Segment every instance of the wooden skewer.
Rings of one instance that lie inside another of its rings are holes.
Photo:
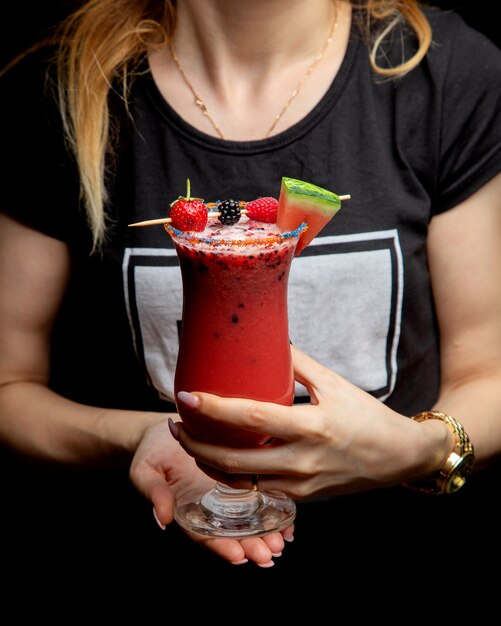
[[[140,227],[144,226],[157,225],[169,223],[172,221],[168,216],[164,218],[160,218],[143,221],[132,223],[127,226],[131,227]],[[209,212],[208,215],[209,218],[214,217],[219,217],[222,213],[215,211],[217,212]],[[340,201],[345,201],[351,199],[351,195],[345,195],[339,196]],[[240,214],[246,214],[248,210],[242,209]]]
[[[127,225],[130,227],[145,226],[170,223],[172,221],[171,218],[165,217],[167,218],[161,218],[149,220],[134,223]],[[221,213],[219,212],[209,212],[207,217],[219,217]],[[246,209],[242,209],[241,212],[243,214],[247,213]]]

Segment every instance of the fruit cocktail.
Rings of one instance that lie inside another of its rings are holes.
[[[238,222],[234,224],[223,203],[219,207],[224,221],[209,219],[203,232],[181,231],[170,225],[166,227],[173,240],[180,262],[183,282],[183,313],[179,352],[175,377],[175,391],[204,391],[227,397],[241,397],[289,405],[293,403],[294,381],[288,328],[287,287],[290,266],[300,234],[307,227],[304,223],[291,232],[280,233],[276,224],[256,221],[238,213]],[[294,520],[295,506],[292,500],[279,493],[268,494],[252,490],[234,490],[219,484],[208,494],[199,494],[176,504],[176,520],[189,530],[215,536],[257,536],[285,528]],[[219,428],[193,411],[181,408],[180,415],[187,428],[199,438],[232,446],[256,446],[266,441],[254,433],[228,428]]]
[[[175,383],[176,398],[179,391],[204,391],[227,397],[242,397],[285,405],[292,405],[294,385],[288,329],[287,286],[291,260],[304,249],[341,208],[341,201],[351,197],[338,195],[314,184],[291,178],[283,177],[279,200],[271,197],[259,198],[248,203],[231,200],[211,205],[198,198],[190,198],[190,180],[187,180],[187,197],[180,197],[170,205],[169,217],[133,223],[129,226],[164,224],[174,243],[181,266],[183,282],[183,316]],[[296,511],[295,503],[284,494],[246,490],[233,490],[219,483],[210,492],[185,495],[176,502],[175,519],[186,529],[206,535],[239,538],[262,535],[286,528],[293,521]],[[235,428],[218,426],[198,415],[196,411],[181,407],[180,415],[187,428],[198,438],[236,447],[266,445],[267,437]],[[208,207],[215,207],[216,211],[209,214]]]
[[[228,397],[242,397],[288,405],[293,402],[294,384],[288,329],[287,300],[287,287],[289,271],[298,237],[298,231],[280,235],[276,226],[252,221],[243,216],[238,224],[225,226],[218,222],[210,223],[203,233],[196,234],[170,230],[180,262],[183,280],[183,318],[179,352],[175,377],[175,391],[186,390],[204,391]],[[213,440],[230,445],[255,445],[260,442],[250,433],[215,431],[198,422],[195,416],[182,415],[187,427],[204,440]]]

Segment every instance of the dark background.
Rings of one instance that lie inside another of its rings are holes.
[[[10,58],[27,47],[44,34],[51,25],[73,8],[81,4],[81,0],[32,0],[9,2],[3,1],[0,17],[0,66],[7,62]],[[448,9],[455,9],[475,28],[483,32],[501,48],[501,39],[499,23],[495,16],[497,2],[490,0],[434,0],[429,3]]]

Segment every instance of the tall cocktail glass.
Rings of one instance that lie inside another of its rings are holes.
[[[276,225],[252,221],[243,216],[237,224],[225,226],[212,219],[203,233],[181,232],[167,225],[180,261],[183,284],[183,310],[179,352],[175,376],[175,391],[203,391],[227,397],[238,397],[291,405],[294,394],[294,381],[288,327],[287,289],[289,272],[299,236],[306,224],[289,233],[279,233]],[[286,528],[294,520],[296,509],[294,502],[282,493],[253,490],[235,490],[219,483],[208,493],[188,494],[176,503],[175,518],[185,529],[211,536],[235,537],[258,536]],[[268,438],[243,430],[218,427],[195,412],[180,406],[180,415],[187,428],[198,438],[231,446],[265,446]]]

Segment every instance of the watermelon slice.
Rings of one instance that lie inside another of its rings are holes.
[[[341,200],[337,194],[307,182],[291,178],[283,177],[281,187],[277,212],[277,224],[281,232],[293,231],[305,221],[309,227],[301,234],[296,250],[296,256],[300,253],[324,227],[341,208]]]

